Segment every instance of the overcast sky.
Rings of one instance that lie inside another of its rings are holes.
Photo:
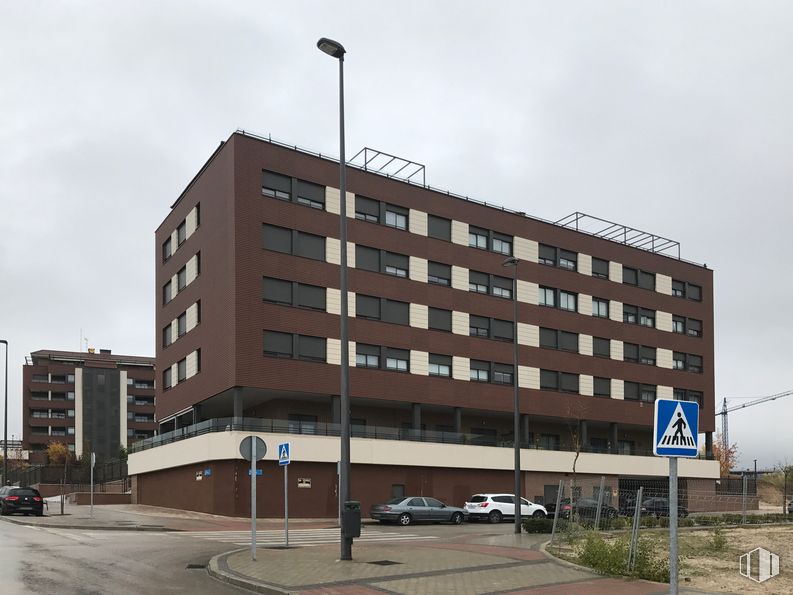
[[[793,5],[786,2],[428,2],[6,2],[0,21],[0,335],[9,341],[9,435],[21,435],[21,382],[24,357],[37,349],[80,350],[81,328],[90,345],[136,356],[154,354],[154,232],[172,203],[222,139],[239,128],[337,156],[337,63],[315,48],[322,35],[341,41],[348,51],[345,63],[348,157],[366,145],[426,164],[427,183],[554,221],[579,210],[677,240],[686,259],[706,264],[715,271],[716,327],[716,399],[761,396],[793,388],[790,371],[793,334],[791,256],[793,169]],[[739,445],[742,465],[771,466],[786,458],[793,462],[793,396],[730,415],[730,439]]]

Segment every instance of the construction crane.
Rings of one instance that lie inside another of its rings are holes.
[[[726,452],[729,448],[728,429],[728,413],[781,398],[793,395],[793,389],[776,394],[763,397],[761,397],[739,405],[727,406],[727,399],[724,397],[722,410],[715,415],[722,415],[722,420],[721,443],[722,452]]]

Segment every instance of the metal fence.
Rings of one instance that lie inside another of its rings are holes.
[[[83,491],[86,486],[90,486],[90,468],[77,463],[64,465],[41,465],[9,471],[9,481],[10,485],[29,486],[40,484],[60,484],[64,482],[69,487],[69,491]],[[96,464],[94,468],[94,480],[95,490],[101,492],[106,491],[109,483],[120,482],[122,491],[127,491],[129,487],[128,469],[126,460],[112,460]]]

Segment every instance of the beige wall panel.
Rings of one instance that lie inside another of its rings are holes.
[[[198,255],[195,255],[189,259],[186,265],[186,284],[189,285],[197,278],[198,274]]]
[[[669,276],[661,274],[656,274],[656,292],[666,295],[672,295],[672,278]]]
[[[340,242],[337,238],[327,237],[326,240],[326,262],[331,264],[340,265]]]
[[[658,348],[656,351],[656,365],[661,368],[669,369],[673,369],[673,352],[674,351],[662,348]]]
[[[513,251],[515,257],[522,261],[537,263],[538,261],[538,244],[536,241],[516,236],[514,239],[514,247]]]
[[[340,340],[333,338],[327,338],[326,345],[326,363],[333,365],[340,365],[341,361],[341,357]]]
[[[189,307],[186,312],[186,329],[188,333],[198,325],[198,305],[199,304],[195,303]]]
[[[622,265],[623,264],[611,261],[609,264],[609,280],[614,281],[612,282],[622,283]]]
[[[453,356],[452,373],[452,377],[456,380],[470,381],[470,359],[465,357]]]
[[[328,287],[326,290],[326,312],[330,314],[339,315],[341,310],[340,290],[335,288]],[[349,301],[348,303],[348,310],[349,308]]]
[[[583,374],[579,376],[579,394],[586,396],[593,396],[594,385],[593,380],[593,376],[589,375],[583,375]]]
[[[520,388],[539,390],[540,386],[540,373],[539,368],[519,365],[518,370],[519,370],[518,379]]]
[[[592,259],[591,255],[579,253],[578,258],[577,268],[579,273],[590,276],[592,275]]]
[[[469,269],[452,265],[452,277],[451,282],[452,288],[464,291],[469,291]]]
[[[671,313],[660,311],[656,311],[656,329],[661,331],[672,332],[673,327],[672,323],[673,321],[673,317]]]
[[[609,316],[610,320],[619,322],[623,322],[623,306],[622,302],[610,300],[609,305]]]
[[[191,237],[196,230],[198,225],[198,216],[197,207],[194,207],[188,214],[185,221],[186,234],[186,238]]]
[[[539,347],[539,326],[518,322],[518,344],[534,347]]]
[[[656,395],[658,399],[673,399],[673,387],[658,385]]]
[[[194,376],[198,373],[198,355],[197,350],[187,355],[186,362],[186,378],[188,379]]]
[[[427,213],[419,210],[411,209],[409,211],[409,232],[426,237],[428,234],[428,220]]]
[[[610,341],[611,359],[620,361],[624,361],[624,344],[622,340],[611,339]]]
[[[452,330],[453,334],[467,336],[470,334],[469,315],[467,312],[452,311]]]
[[[330,213],[337,215],[340,215],[340,193],[339,189],[327,186],[326,185],[325,194],[325,210]]]
[[[581,355],[592,356],[593,354],[593,337],[589,335],[581,334],[579,336],[579,352]]]
[[[428,329],[428,306],[421,304],[410,303],[410,326],[415,328]]]
[[[611,398],[613,399],[624,400],[624,381],[620,379],[611,379]]]
[[[578,302],[578,312],[583,315],[588,316],[592,316],[592,296],[585,294],[579,294],[577,302]]]
[[[428,262],[426,259],[413,256],[409,256],[409,278],[414,281],[426,283],[428,278]]]
[[[423,351],[410,350],[410,372],[414,374],[426,376],[429,374],[428,369],[428,353]]]
[[[451,229],[451,238],[452,242],[459,245],[468,246],[469,242],[468,231],[469,225],[466,223],[455,220],[452,220]]]
[[[520,302],[534,305],[538,305],[539,295],[539,287],[537,283],[522,280],[518,278],[517,285],[517,297]]]

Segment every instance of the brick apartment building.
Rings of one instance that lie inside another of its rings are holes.
[[[98,353],[41,350],[31,353],[23,369],[23,436],[22,447],[30,452],[30,463],[47,463],[46,448],[50,442],[63,442],[78,457],[93,450],[100,461],[117,458],[121,447],[127,447],[137,440],[154,437],[158,427],[155,420],[155,375],[153,358],[112,354],[109,350],[102,350]]]
[[[606,478],[613,490],[626,478],[657,480],[666,474],[665,460],[651,457],[653,403],[656,397],[697,400],[701,407],[701,429],[710,455],[714,422],[713,277],[710,269],[660,252],[677,243],[604,221],[588,233],[571,228],[595,220],[579,215],[559,225],[363,169],[349,167],[347,196],[352,438],[352,496],[365,506],[403,492],[429,494],[459,505],[475,491],[512,491],[513,383],[520,389],[523,494],[545,501],[571,470],[575,441],[583,446],[577,467],[580,478]],[[294,494],[289,510],[305,516],[333,516],[336,509],[336,463],[338,459],[340,334],[338,161],[239,132],[222,143],[177,200],[156,233],[157,416],[162,435],[139,443],[130,458],[134,497],[140,502],[244,516],[249,505],[244,464],[237,450],[241,437],[258,432],[270,447],[262,467],[274,472],[276,443],[292,442]],[[681,460],[681,477],[694,481],[718,478],[718,464],[708,460]],[[279,499],[278,476],[267,471],[261,480],[270,498]],[[518,258],[516,291],[504,259]],[[518,302],[517,338],[513,331],[513,303]],[[513,367],[514,340],[519,345],[518,370]],[[269,511],[280,505],[268,500]]]

